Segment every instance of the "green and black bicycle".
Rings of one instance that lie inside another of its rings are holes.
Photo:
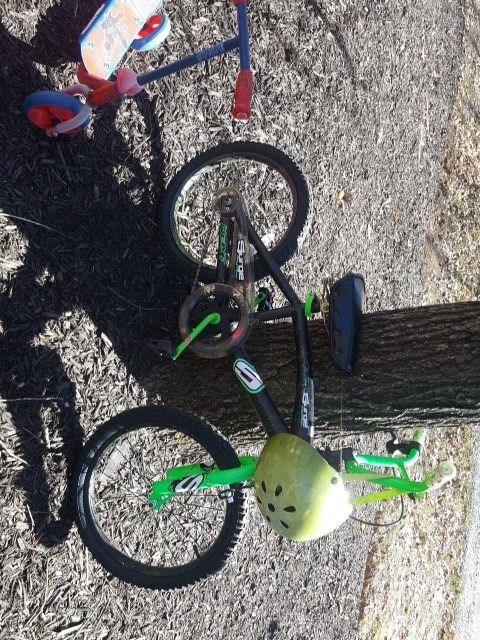
[[[339,464],[313,448],[313,380],[307,325],[310,314],[322,311],[328,318],[332,358],[346,372],[351,374],[364,295],[363,277],[349,273],[331,287],[327,303],[313,294],[302,302],[279,268],[294,254],[308,227],[309,201],[308,187],[299,169],[287,156],[270,146],[252,143],[235,143],[210,150],[189,162],[172,181],[166,194],[162,233],[176,263],[205,285],[197,286],[181,307],[178,321],[183,340],[177,348],[166,342],[161,346],[175,361],[187,347],[203,358],[228,358],[235,377],[253,401],[268,438],[259,458],[237,455],[230,445],[213,427],[198,417],[169,406],[147,406],[124,412],[104,424],[85,445],[76,471],[74,502],[79,533],[93,555],[109,572],[134,585],[165,590],[189,585],[221,569],[237,544],[245,521],[247,487],[254,487],[257,504],[266,522],[279,534],[295,541],[311,540],[330,533],[350,516],[353,507],[406,495],[421,496],[454,477],[456,468],[450,463],[442,463],[422,481],[411,480],[407,471],[421,456],[424,436],[420,430],[409,443],[390,443],[389,456],[360,455],[351,449],[342,449]],[[254,324],[284,318],[292,318],[298,360],[294,412],[290,427],[279,413],[243,345]],[[255,292],[255,281],[269,274],[289,304],[273,309],[268,291]],[[362,482],[376,487],[368,494],[349,499],[346,486]]]

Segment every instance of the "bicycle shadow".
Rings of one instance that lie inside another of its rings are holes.
[[[176,321],[169,309],[182,294],[182,281],[173,275],[158,239],[156,216],[159,196],[164,189],[164,154],[161,141],[161,127],[152,100],[144,93],[135,99],[129,118],[140,117],[148,145],[149,169],[118,128],[119,105],[103,108],[88,134],[51,139],[31,129],[19,110],[26,95],[40,88],[58,89],[66,83],[57,67],[78,59],[77,33],[72,33],[72,24],[85,25],[101,2],[63,2],[48,9],[41,17],[31,42],[25,42],[0,24],[0,98],[4,114],[0,155],[1,166],[0,205],[8,221],[15,225],[16,233],[4,241],[13,245],[13,253],[24,252],[21,265],[4,280],[0,308],[2,366],[0,393],[12,418],[19,442],[18,454],[25,463],[16,480],[26,494],[26,506],[33,518],[35,533],[46,547],[64,541],[71,525],[68,481],[57,516],[50,505],[58,488],[50,486],[45,460],[57,460],[69,479],[84,436],[76,403],[78,393],[59,351],[48,345],[42,335],[48,328],[49,320],[61,318],[63,314],[80,309],[91,319],[99,335],[104,334],[129,373],[140,383],[156,357],[149,348],[150,336],[165,337]],[[60,398],[54,426],[62,445],[49,441],[49,424],[42,426],[47,401],[12,401],[20,398]],[[162,303],[158,304],[160,290]]]

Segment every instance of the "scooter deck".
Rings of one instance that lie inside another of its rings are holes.
[[[145,23],[160,5],[159,0],[106,0],[86,27],[81,34],[79,39],[82,61],[87,70],[91,74],[107,80],[115,70],[120,61]]]

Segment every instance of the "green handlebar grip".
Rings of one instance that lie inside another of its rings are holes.
[[[456,476],[456,467],[452,462],[448,461],[444,461],[439,464],[439,466],[426,476],[425,481],[430,490],[436,489],[440,487],[447,482],[453,480]]]

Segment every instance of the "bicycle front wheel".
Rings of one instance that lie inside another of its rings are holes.
[[[86,444],[80,458],[73,484],[75,490],[74,503],[77,525],[83,541],[103,567],[122,580],[138,586],[157,589],[179,588],[193,583],[221,569],[238,541],[243,527],[245,512],[245,498],[243,490],[235,488],[227,501],[216,488],[179,493],[158,511],[153,511],[148,499],[154,481],[165,478],[167,470],[173,467],[201,463],[208,465],[215,463],[220,469],[239,466],[238,458],[229,444],[207,424],[193,415],[175,408],[149,406],[126,411],[105,423]]]
[[[204,283],[216,282],[216,254],[219,220],[212,207],[213,196],[219,188],[229,186],[239,189],[247,203],[250,221],[280,267],[295,254],[300,247],[308,227],[310,201],[307,183],[298,166],[285,154],[272,146],[253,142],[236,142],[217,146],[199,155],[186,164],[171,181],[166,193],[161,220],[163,237],[170,254],[178,266],[194,277],[202,261],[199,278]],[[268,272],[266,266],[255,257],[255,280],[266,276]]]

